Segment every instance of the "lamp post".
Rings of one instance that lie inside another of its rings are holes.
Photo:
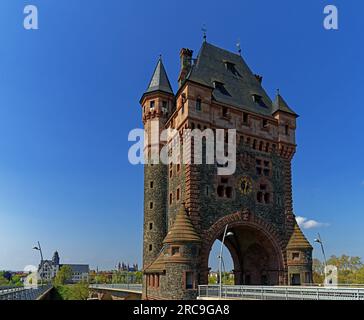
[[[319,233],[318,234],[318,238],[313,241],[319,244],[320,244],[322,252],[324,259],[324,275],[325,279],[324,282],[326,285],[326,275],[327,263],[324,247],[323,242]]]
[[[43,266],[43,256],[42,251],[39,240],[38,243],[38,248],[37,246],[33,247],[33,249],[39,251],[40,253],[41,261],[40,266],[41,271],[42,269],[41,269]],[[42,271],[40,273],[41,285],[43,285],[42,276]]]
[[[233,234],[232,232],[227,232],[228,226],[229,225],[226,225],[223,237],[221,244],[219,259],[219,299],[221,299],[222,295],[222,260],[223,248],[225,240],[226,237],[234,235]]]

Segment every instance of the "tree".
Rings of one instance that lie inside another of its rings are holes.
[[[72,270],[70,266],[66,265],[63,265],[57,273],[56,278],[55,276],[54,282],[55,286],[58,286],[63,285],[69,280],[72,278]]]
[[[70,292],[69,300],[87,300],[89,296],[89,289],[88,284],[84,282],[80,282],[72,286]]]

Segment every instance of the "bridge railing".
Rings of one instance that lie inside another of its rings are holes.
[[[283,287],[253,286],[222,286],[221,295],[221,299],[263,300],[364,300],[364,288],[345,288],[341,287],[337,288],[332,287]],[[218,285],[200,285],[198,291],[198,297],[201,299],[206,298],[215,299],[219,299],[220,295],[220,290]]]
[[[134,291],[141,292],[142,290],[142,284],[92,284],[91,283],[90,288],[99,289],[122,290]]]
[[[49,285],[43,285],[45,286],[40,286],[36,288],[13,287],[4,287],[0,288],[0,300],[35,300],[43,294],[53,286]]]

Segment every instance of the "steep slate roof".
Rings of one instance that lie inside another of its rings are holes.
[[[297,117],[298,116],[288,105],[280,94],[278,93],[273,104],[273,114],[278,111],[280,111],[288,113],[293,115]]]
[[[186,79],[209,87],[214,88],[214,81],[222,83],[228,94],[224,94],[219,90],[213,89],[213,98],[217,101],[260,114],[267,115],[272,115],[272,101],[248,66],[240,55],[233,53],[204,42],[201,48],[196,61]],[[262,106],[254,102],[252,95],[255,94],[261,96],[265,106]],[[237,74],[235,74],[229,70],[226,65],[227,62],[234,65]]]
[[[287,248],[288,249],[312,249],[312,247],[302,232],[300,228],[297,223],[296,223],[294,227],[294,230],[288,243]]]
[[[163,243],[186,242],[199,242],[201,241],[200,237],[196,231],[190,219],[187,215],[183,206],[182,205],[176,216],[174,223],[163,242]]]
[[[159,58],[157,65],[155,69],[151,80],[145,93],[149,93],[157,91],[161,91],[166,93],[173,94],[173,90],[172,88],[165,69],[161,58]]]

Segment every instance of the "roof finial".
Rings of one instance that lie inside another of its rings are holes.
[[[280,95],[280,90],[281,89],[277,88],[277,95]]]
[[[241,55],[241,51],[242,52],[240,39],[238,39],[238,41],[236,45],[238,50],[239,55]]]
[[[205,24],[204,23],[201,30],[203,33],[203,37],[205,43],[207,39],[207,29]]]

